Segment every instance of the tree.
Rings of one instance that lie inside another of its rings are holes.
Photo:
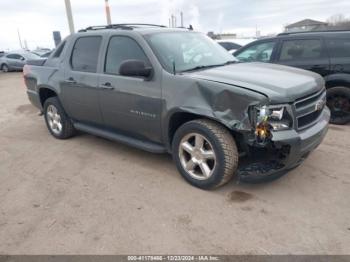
[[[327,19],[328,24],[334,26],[340,25],[343,24],[350,22],[350,20],[346,18],[343,14],[336,14],[334,15],[333,15]]]

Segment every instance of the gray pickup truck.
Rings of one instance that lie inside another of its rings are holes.
[[[300,164],[322,141],[327,131],[330,113],[325,104],[326,93],[323,78],[315,73],[289,67],[260,63],[239,63],[223,48],[203,34],[185,29],[166,28],[162,26],[137,24],[120,24],[87,28],[66,38],[47,60],[31,61],[24,67],[24,75],[29,101],[42,111],[49,131],[55,138],[64,139],[71,137],[79,130],[156,153],[171,153],[181,175],[191,184],[202,189],[212,189],[227,183],[235,174],[240,181],[257,182],[275,179]]]

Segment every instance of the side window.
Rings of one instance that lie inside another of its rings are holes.
[[[83,37],[77,39],[74,46],[71,57],[71,63],[72,69],[76,71],[91,72],[96,72],[99,52],[102,39],[102,37],[98,36],[89,36]]]
[[[57,58],[60,57],[61,54],[64,49],[66,42],[63,42],[63,44],[62,42],[54,53],[53,57]]]
[[[280,57],[280,61],[300,60],[301,59],[313,59],[320,58],[322,55],[322,45],[321,40],[315,39],[312,39],[308,40],[292,40],[284,41],[282,45]]]
[[[19,59],[23,56],[21,56],[17,54],[11,54],[7,55],[7,58],[20,60]]]
[[[333,39],[327,40],[327,45],[329,49],[329,52],[332,58],[339,58],[346,57],[350,57],[350,38],[346,39],[342,38],[344,39]]]
[[[271,60],[271,56],[276,43],[277,42],[265,42],[263,43],[259,43],[251,46],[247,48],[237,55],[236,56],[240,61],[245,62],[259,61],[262,62],[268,62]]]
[[[150,65],[150,64],[145,54],[141,48],[136,41],[128,37],[122,36],[115,36],[110,39],[106,56],[105,67],[105,73],[111,74],[115,74],[119,75],[119,69],[121,64],[126,60],[134,59],[135,60],[140,60],[144,61],[146,65]]]

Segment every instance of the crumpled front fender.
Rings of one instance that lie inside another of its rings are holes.
[[[190,78],[185,76],[173,75],[167,75],[163,80],[163,86],[167,88],[163,91],[165,111],[167,113],[163,129],[167,131],[169,127],[172,115],[176,113],[183,112],[194,114],[203,117],[209,118],[221,123],[231,130],[239,132],[251,132],[252,128],[250,123],[248,110],[252,106],[262,105],[268,103],[267,97],[254,91],[231,85],[217,82]]]

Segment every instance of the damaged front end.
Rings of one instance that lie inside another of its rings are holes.
[[[291,98],[278,96],[273,98],[274,93],[268,94],[260,92],[258,87],[251,86],[247,88],[243,87],[246,82],[229,81],[221,82],[219,77],[214,77],[215,70],[205,70],[206,74],[187,74],[181,77],[177,75],[176,81],[172,81],[176,76],[168,75],[163,80],[168,91],[164,92],[170,119],[173,112],[185,112],[191,115],[205,117],[219,122],[229,129],[234,137],[240,154],[239,165],[237,172],[239,181],[254,183],[272,180],[281,176],[301,163],[311,151],[319,145],[327,132],[330,111],[326,108],[318,108],[317,117],[306,127],[302,129],[298,126],[298,116],[295,102]],[[318,101],[312,100],[309,107],[308,103],[306,108],[312,112],[316,110],[314,104]],[[280,104],[270,104],[280,100]],[[221,71],[217,71],[220,77],[222,76]],[[162,130],[169,130],[168,125]],[[208,72],[213,72],[210,78]],[[165,123],[173,122],[169,120]]]
[[[276,132],[293,128],[293,121],[291,109],[289,105],[268,106],[264,105],[259,107],[255,106],[250,108],[249,113],[252,126],[254,130],[247,140],[248,142],[248,157],[242,159],[238,173],[239,180],[246,182],[257,182],[275,179],[285,173],[285,166],[284,161],[288,156],[290,152],[290,145],[285,145],[277,148],[273,141],[273,133]]]
[[[292,105],[279,105],[256,107],[250,109],[250,118],[252,125],[255,129],[247,140],[249,150],[248,151],[247,157],[241,159],[241,163],[238,172],[238,177],[240,181],[251,183],[256,183],[270,181],[280,177],[303,162],[311,151],[315,149],[322,141],[328,129],[329,111],[326,107],[323,109],[319,120],[316,124],[308,129],[298,131],[294,123],[293,110]]]

